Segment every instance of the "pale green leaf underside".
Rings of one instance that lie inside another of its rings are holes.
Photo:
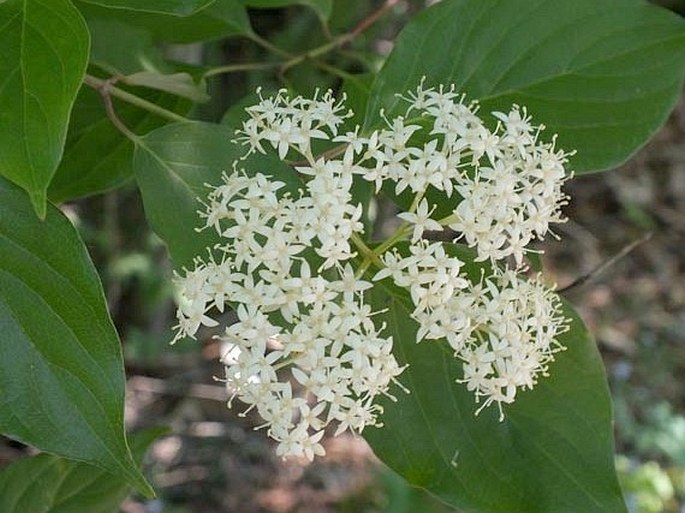
[[[549,127],[545,134],[559,133],[559,146],[578,152],[572,159],[572,168],[577,172],[607,169],[620,164],[645,143],[664,121],[680,93],[685,61],[685,25],[677,16],[640,0],[445,0],[415,17],[404,29],[372,89],[365,122],[367,129],[382,123],[379,111],[383,107],[389,116],[398,115],[406,108],[395,95],[416,87],[424,75],[428,85],[454,84],[471,99],[481,100],[483,114],[508,108],[514,103],[526,106],[536,121]]]
[[[166,74],[150,71],[140,71],[122,78],[123,83],[133,86],[139,86],[166,92],[181,97],[186,98],[194,102],[198,103],[207,102],[210,98],[207,93],[204,83],[200,84],[196,84],[192,77],[187,73],[176,73]]]
[[[49,207],[44,222],[36,217],[24,192],[0,177],[0,391],[0,432],[46,451],[72,459],[88,462],[118,474],[143,491],[151,492],[131,459],[125,439],[123,421],[124,379],[122,356],[118,338],[108,314],[100,282],[84,246],[70,222],[55,207]]]

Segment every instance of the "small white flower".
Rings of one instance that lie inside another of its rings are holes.
[[[435,208],[434,206],[429,212],[429,208],[427,200],[424,198],[419,204],[415,213],[407,212],[398,214],[398,217],[414,225],[414,228],[412,236],[412,242],[417,242],[421,239],[423,232],[427,230],[438,231],[442,231],[442,226],[430,217]]]

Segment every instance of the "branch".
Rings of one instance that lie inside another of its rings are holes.
[[[189,120],[184,117],[128,92],[118,88],[113,85],[116,80],[115,76],[106,80],[100,79],[86,73],[84,79],[84,83],[100,93],[105,101],[106,107],[109,102],[111,108],[111,97],[114,96],[130,104],[141,108],[168,120],[178,122],[188,122]],[[131,131],[126,128],[129,133]],[[120,120],[119,123],[123,125]]]
[[[569,291],[580,287],[589,281],[602,273],[608,268],[627,255],[640,245],[652,238],[653,234],[654,233],[650,232],[639,239],[632,242],[624,247],[616,254],[587,273],[577,278],[569,284],[564,287],[557,290],[556,292],[560,294],[569,292]]]

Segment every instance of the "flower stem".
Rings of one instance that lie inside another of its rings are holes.
[[[364,274],[372,262],[382,268],[386,266],[380,257],[383,253],[392,247],[398,242],[406,237],[411,232],[411,223],[404,221],[385,241],[372,250],[370,254],[366,254],[359,268],[358,273],[360,276]],[[414,213],[425,193],[419,192],[415,197],[410,207],[409,212]]]
[[[440,225],[445,226],[451,224],[460,220],[460,216],[458,214],[454,213],[448,216],[441,219],[437,221]]]
[[[370,249],[359,235],[353,232],[351,239],[361,254],[365,257],[361,267],[364,267],[364,262],[368,261],[372,261],[380,267],[384,267],[384,264],[377,254],[372,250]]]
[[[417,209],[419,204],[423,198],[425,193],[425,191],[420,191],[422,192],[417,193],[413,200],[411,205],[410,206],[409,213],[415,213],[416,209]]]

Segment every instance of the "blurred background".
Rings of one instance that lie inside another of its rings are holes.
[[[347,435],[325,441],[327,456],[312,463],[279,460],[264,432],[253,430],[260,420],[227,409],[225,388],[212,377],[221,375],[220,350],[209,334],[203,340],[169,345],[175,321],[171,269],[163,244],[147,226],[137,189],[131,184],[118,190],[63,206],[85,239],[103,281],[112,315],[122,339],[128,377],[127,422],[130,431],[158,425],[170,426],[170,433],[151,446],[145,469],[160,497],[151,502],[132,495],[120,508],[124,513],[441,513],[452,511],[421,491],[409,486],[376,459],[362,438]],[[593,333],[603,355],[614,400],[617,465],[631,513],[685,513],[685,99],[655,138],[626,164],[613,172],[576,177],[565,189],[572,199],[565,212],[570,221],[556,228],[560,241],[550,240],[541,246],[546,275],[564,290],[564,295],[577,307]],[[383,14],[342,50],[331,55],[329,61],[343,73],[306,62],[281,74],[270,70],[215,75],[207,83],[212,100],[190,113],[193,118],[232,123],[239,117],[247,95],[260,85],[266,90],[287,86],[307,95],[317,86],[342,89],[344,73],[361,73],[380,67],[397,33],[410,17],[431,2],[411,1],[336,0],[328,31],[343,34],[380,9]],[[249,12],[256,32],[275,45],[296,54],[326,42],[330,36],[311,9],[297,6]],[[207,43],[164,47],[165,56],[186,66],[268,61],[272,57],[263,47],[241,38]],[[0,445],[0,465],[15,460],[28,449],[7,440]],[[685,14],[685,1],[663,0],[661,4]]]

